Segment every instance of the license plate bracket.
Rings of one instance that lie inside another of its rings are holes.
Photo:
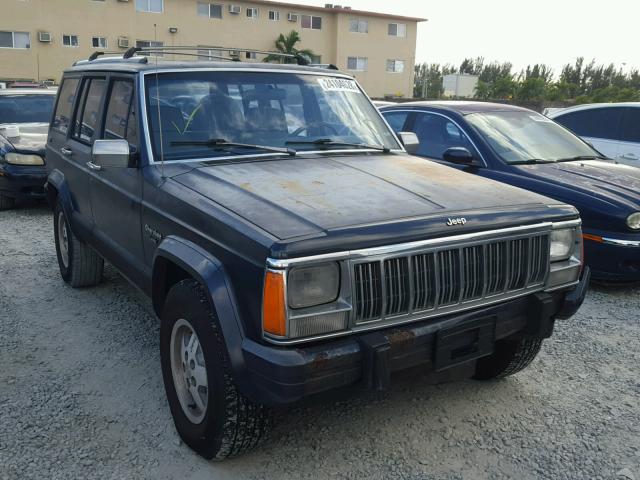
[[[436,334],[435,363],[435,367],[436,371],[441,371],[452,367],[493,353],[495,341],[496,317],[483,318],[454,327],[441,330]]]

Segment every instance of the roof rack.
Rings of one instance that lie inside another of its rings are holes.
[[[242,48],[202,45],[196,46],[169,46],[147,47],[132,47],[126,50],[123,55],[121,52],[114,52],[96,51],[91,54],[87,60],[75,62],[74,65],[80,64],[84,64],[98,60],[104,61],[108,61],[107,58],[99,58],[105,55],[113,55],[108,60],[126,60],[135,59],[141,62],[146,62],[146,56],[155,54],[168,55],[178,55],[217,60],[232,61],[237,62],[241,61],[240,52],[252,53],[259,55],[278,57],[284,60],[289,59],[294,60],[299,65],[308,66],[312,66],[310,59],[301,54],[289,54],[277,52]],[[318,67],[329,68],[336,68],[331,65],[317,65]],[[211,54],[211,51],[221,52],[221,55]],[[200,53],[203,51],[207,51],[207,53]]]

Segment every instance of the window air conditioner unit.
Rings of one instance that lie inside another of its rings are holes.
[[[293,13],[289,13],[287,19],[288,17],[288,21],[293,22],[297,22],[298,20],[298,14]]]
[[[234,14],[240,14],[241,12],[241,6],[237,5],[229,5],[229,13]]]
[[[44,43],[48,43],[52,42],[52,36],[50,32],[38,32],[38,39],[39,41]]]
[[[130,43],[128,38],[124,37],[119,37],[118,40],[118,47],[123,48],[129,48]]]
[[[127,3],[130,1],[128,0],[117,0],[120,2]]]

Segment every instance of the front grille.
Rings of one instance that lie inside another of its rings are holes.
[[[547,232],[511,239],[494,240],[472,245],[447,248],[353,264],[353,310],[356,324],[405,314],[436,310],[482,300],[489,297],[493,299],[510,295],[515,292],[541,285],[547,274],[549,262],[549,242]]]

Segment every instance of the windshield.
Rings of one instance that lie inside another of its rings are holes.
[[[51,119],[55,99],[55,95],[37,94],[6,94],[0,96],[0,124],[17,123],[49,123]]]
[[[357,149],[364,145],[393,149],[400,148],[393,134],[386,125],[375,108],[353,80],[319,75],[261,72],[188,72],[160,73],[156,81],[156,74],[146,75],[147,111],[154,154],[159,159],[161,136],[164,160],[225,157],[233,155],[252,155],[265,153],[264,149],[252,149],[245,146],[252,145],[294,149],[298,151],[313,150]],[[246,144],[241,148],[230,143]]]
[[[519,163],[533,160],[537,161],[550,162],[573,159],[580,157],[598,157],[599,154],[578,138],[546,117],[534,112],[511,111],[507,112],[473,113],[465,117],[470,124],[475,127],[487,141],[498,156],[507,163]]]

